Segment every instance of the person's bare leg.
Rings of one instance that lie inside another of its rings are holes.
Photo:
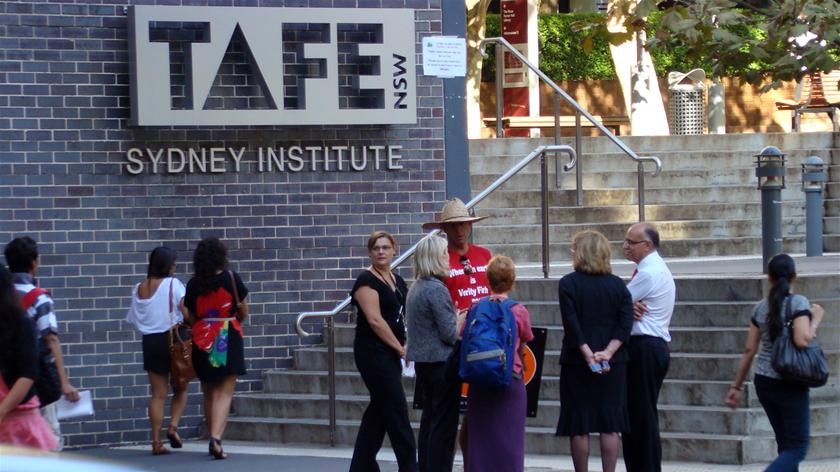
[[[187,402],[187,389],[174,392],[173,395],[170,410],[170,424],[167,431],[167,437],[171,436],[170,441],[180,445],[181,441],[178,431],[179,422],[185,410]],[[171,440],[175,437],[175,441]]]
[[[575,472],[588,472],[589,440],[589,435],[587,434],[581,435],[571,436],[570,439],[571,453]]]
[[[160,451],[161,446],[160,435],[160,431],[162,427],[164,414],[164,406],[168,390],[167,376],[149,371],[148,376],[151,388],[151,395],[149,403],[148,412],[152,432],[153,452]]]
[[[212,398],[210,430],[211,437],[221,439],[227,424],[234,388],[235,388],[236,376],[232,375],[213,385],[211,396]]]

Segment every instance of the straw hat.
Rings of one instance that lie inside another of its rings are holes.
[[[446,202],[441,213],[439,220],[425,223],[421,226],[424,231],[435,229],[441,229],[442,225],[447,223],[476,222],[487,218],[486,216],[482,217],[471,216],[465,204],[458,198],[452,198]]]

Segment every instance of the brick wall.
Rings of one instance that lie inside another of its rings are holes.
[[[238,391],[260,390],[262,370],[290,366],[290,350],[302,343],[294,331],[294,320],[301,311],[329,309],[345,297],[354,273],[366,264],[365,238],[374,229],[390,230],[406,248],[419,239],[421,222],[428,220],[444,198],[442,83],[417,71],[418,119],[415,125],[387,126],[198,127],[138,128],[129,126],[130,104],[126,4],[144,4],[261,7],[386,7],[415,9],[416,38],[440,32],[440,3],[434,0],[306,1],[45,1],[0,1],[0,243],[25,234],[37,240],[42,248],[38,280],[56,297],[60,336],[73,385],[94,392],[96,416],[62,424],[70,447],[148,440],[147,401],[149,391],[141,357],[140,335],[124,320],[132,285],[143,279],[149,250],[162,243],[179,251],[178,276],[185,282],[190,277],[192,250],[199,238],[215,234],[228,244],[233,268],[239,272],[250,290],[251,318],[245,328],[249,374],[239,380]],[[259,171],[256,149],[295,146],[368,146],[381,144],[402,146],[401,170],[328,171],[304,169],[299,172]],[[224,172],[128,173],[126,156],[129,149],[208,148],[246,148],[238,173],[227,159]],[[234,40],[212,93],[216,104],[235,107],[262,107],[250,72],[240,46]],[[184,434],[195,435],[201,420],[199,388],[192,384]]]

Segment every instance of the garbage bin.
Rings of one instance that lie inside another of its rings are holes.
[[[672,135],[685,135],[704,134],[706,126],[705,73],[702,69],[695,69],[687,73],[677,72],[668,73],[669,93],[669,127]]]

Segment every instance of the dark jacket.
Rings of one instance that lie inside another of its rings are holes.
[[[580,345],[587,344],[593,352],[603,350],[613,338],[626,343],[629,338],[633,322],[631,295],[620,278],[613,275],[591,275],[576,271],[563,277],[559,284],[559,303],[563,320],[564,334],[560,362],[565,364],[574,363],[583,363],[584,359],[579,349]],[[612,357],[611,362],[627,362],[628,357],[624,344]]]

